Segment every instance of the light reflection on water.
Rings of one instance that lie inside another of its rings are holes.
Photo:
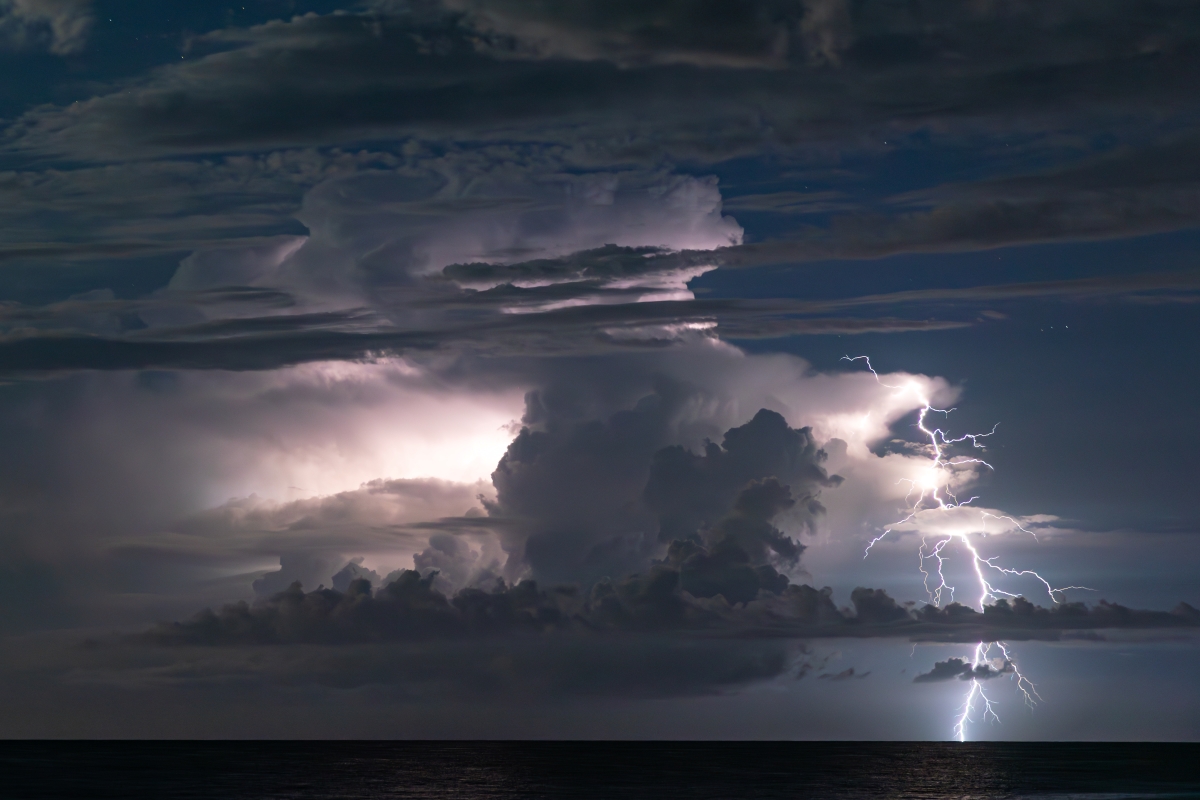
[[[1120,798],[1200,798],[1200,744],[881,743],[457,742],[158,742],[36,743],[0,743],[3,796],[15,800],[56,797],[242,800],[252,798],[287,800],[406,798],[455,798],[489,800],[541,798],[854,798],[1113,800]]]

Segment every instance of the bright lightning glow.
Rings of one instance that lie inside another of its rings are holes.
[[[978,678],[972,677],[969,690],[963,704],[960,708],[960,715],[954,727],[954,733],[960,742],[965,742],[966,724],[971,721],[971,713],[976,705],[976,698],[983,701],[983,720],[990,718],[995,721],[1000,721],[993,709],[991,702],[984,692]],[[986,664],[986,655],[989,647],[981,643],[976,646],[972,663],[972,669],[977,670],[981,664]]]
[[[952,439],[940,428],[927,426],[929,414],[949,415],[954,409],[936,409],[915,380],[898,386],[884,383],[867,356],[846,357],[842,360],[853,362],[862,360],[881,385],[903,394],[912,394],[920,405],[917,427],[928,440],[927,450],[932,462],[912,478],[901,479],[910,486],[906,496],[907,512],[904,517],[888,526],[867,544],[864,559],[875,545],[896,529],[914,522],[918,516],[927,513],[943,513],[966,507],[977,498],[959,499],[952,490],[962,471],[980,467],[994,469],[989,463],[979,457],[957,457],[947,454],[954,446],[969,442],[974,450],[985,450],[982,440],[995,434],[997,427],[984,434],[966,434]],[[1030,577],[1041,583],[1052,602],[1057,604],[1067,590],[1093,590],[1080,586],[1055,587],[1034,570],[1008,568],[996,564],[997,556],[983,557],[970,537],[972,533],[985,534],[986,519],[1005,520],[1024,533],[1037,536],[1013,518],[980,510],[980,527],[974,530],[963,529],[940,535],[934,543],[922,536],[918,563],[931,604],[937,607],[954,600],[955,588],[947,582],[944,572],[947,546],[956,544],[969,555],[979,591],[976,604],[981,614],[986,604],[1002,597],[1015,598],[1020,596],[997,587],[987,578],[996,573],[1001,577]],[[1027,705],[1032,707],[1041,699],[1033,683],[1021,673],[1006,644],[979,642],[972,655],[970,685],[953,729],[954,737],[965,742],[967,724],[974,721],[972,713],[982,709],[981,719],[1000,722],[992,703],[984,692],[980,679],[1006,673],[1015,682]],[[990,656],[993,646],[1001,652],[1000,658]]]

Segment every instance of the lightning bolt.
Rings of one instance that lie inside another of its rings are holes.
[[[948,415],[956,409],[936,409],[917,381],[911,380],[901,385],[886,384],[866,356],[844,356],[843,360],[851,362],[863,361],[880,385],[914,397],[919,405],[917,427],[928,441],[925,450],[931,457],[931,464],[918,477],[901,479],[910,486],[905,498],[907,512],[903,518],[885,527],[879,535],[871,539],[864,552],[865,559],[874,546],[893,531],[926,512],[944,512],[969,506],[977,497],[960,500],[950,488],[964,469],[995,468],[979,457],[955,457],[948,452],[968,441],[975,450],[985,450],[981,441],[995,434],[998,423],[988,433],[962,435],[951,439],[943,429],[926,424],[930,414]],[[997,564],[997,556],[983,557],[970,537],[974,532],[986,536],[985,524],[988,519],[1004,521],[1037,540],[1036,534],[1013,518],[980,510],[979,530],[962,530],[942,535],[932,542],[923,535],[918,553],[918,564],[931,605],[940,608],[944,602],[953,602],[955,588],[947,582],[944,571],[946,549],[953,544],[966,551],[972,565],[979,592],[976,604],[981,614],[989,601],[1020,596],[995,586],[988,577],[1030,577],[1041,583],[1051,601],[1057,605],[1068,590],[1095,590],[1081,586],[1055,587],[1035,570],[1010,568]],[[981,711],[981,720],[999,722],[993,703],[986,695],[978,674],[992,671],[1009,675],[1021,693],[1027,706],[1034,707],[1041,698],[1034,684],[1022,674],[1006,643],[979,643],[975,647],[971,659],[972,677],[953,729],[954,738],[966,741],[967,725],[975,720],[973,714]],[[992,657],[993,646],[1001,653]]]

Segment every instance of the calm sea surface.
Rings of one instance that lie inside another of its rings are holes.
[[[1200,744],[723,743],[375,742],[230,742],[216,743],[150,742],[46,743],[0,742],[0,796],[9,800],[32,798],[269,798],[305,800],[317,798],[849,798],[1200,798]]]

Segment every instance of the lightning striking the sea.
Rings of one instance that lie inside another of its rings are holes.
[[[985,451],[984,440],[996,433],[997,426],[987,433],[962,435],[952,439],[941,429],[927,423],[931,414],[949,415],[954,409],[937,409],[917,381],[911,380],[901,385],[885,384],[866,356],[845,356],[843,360],[851,362],[863,361],[880,385],[904,394],[911,393],[919,406],[917,427],[928,442],[924,447],[933,462],[916,477],[900,479],[910,487],[905,499],[907,511],[903,518],[889,525],[868,543],[864,555],[865,559],[874,546],[898,528],[911,524],[919,530],[918,517],[928,513],[942,514],[958,509],[967,509],[978,497],[959,500],[952,487],[970,480],[972,470],[982,469],[993,470],[992,465],[976,455],[957,457],[949,454],[955,447],[969,442],[973,451]],[[1057,605],[1068,590],[1094,590],[1081,586],[1056,587],[1034,570],[1004,567],[996,563],[998,556],[982,556],[971,536],[986,536],[988,520],[1010,523],[1008,530],[1017,530],[1037,538],[1035,533],[1012,517],[979,510],[979,527],[963,528],[931,538],[922,535],[918,556],[918,565],[930,603],[936,607],[953,602],[955,587],[948,583],[944,570],[947,548],[955,544],[968,555],[979,592],[975,605],[981,613],[989,602],[1021,596],[997,587],[993,581],[1005,578],[1024,577],[1034,579],[1042,585],[1051,601]],[[1034,684],[1022,674],[1005,642],[978,642],[970,658],[969,686],[953,727],[953,735],[961,742],[966,741],[968,724],[977,720],[999,722],[999,718],[980,681],[1006,674],[1013,680],[1028,706],[1032,707],[1041,699]]]

